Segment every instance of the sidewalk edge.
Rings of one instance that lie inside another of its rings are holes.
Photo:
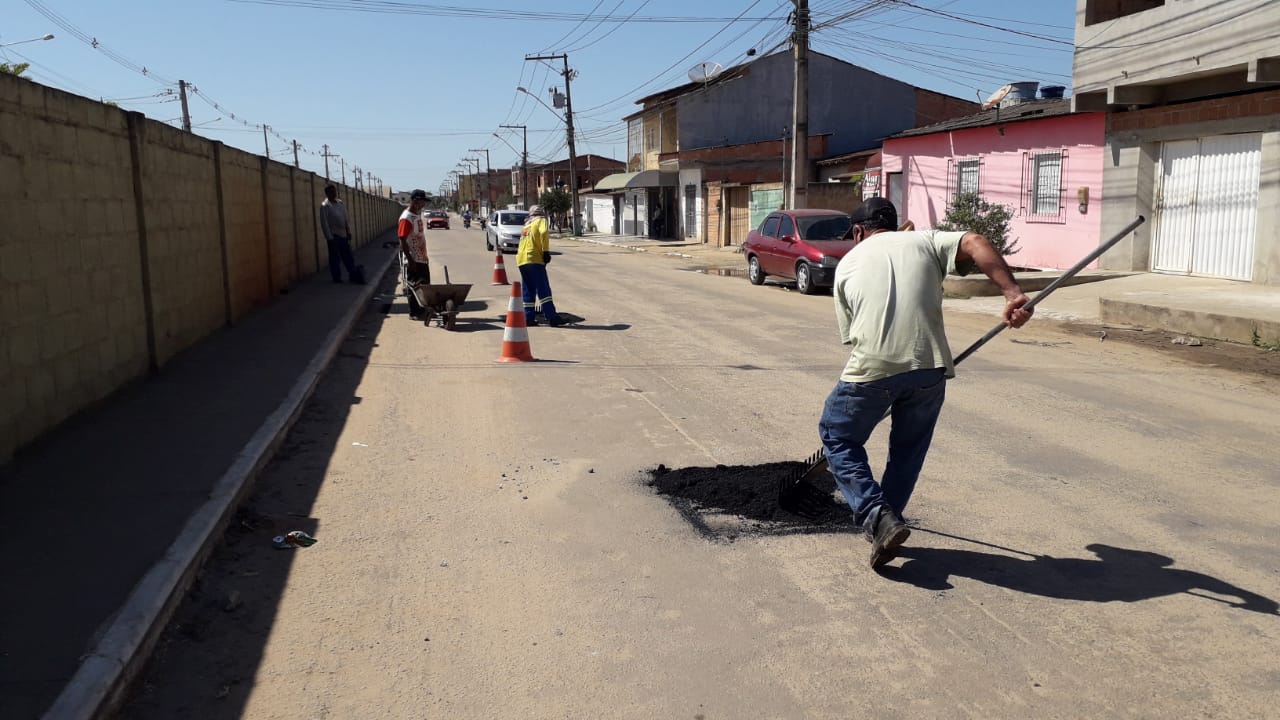
[[[110,716],[120,707],[133,680],[141,670],[162,631],[185,594],[198,570],[257,474],[265,467],[301,412],[339,348],[365,310],[396,255],[389,252],[351,306],[325,340],[279,407],[267,418],[215,484],[208,499],[197,509],[169,548],[139,582],[92,650],[84,656],[78,670],[42,717],[46,720],[87,720]]]

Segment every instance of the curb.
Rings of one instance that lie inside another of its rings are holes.
[[[604,246],[614,247],[626,249],[637,252],[650,252],[649,248],[632,245],[622,244],[582,237],[569,237],[562,239],[588,243]],[[678,257],[688,259],[696,259],[696,256],[672,251],[659,253],[666,256]]]
[[[82,658],[81,665],[44,715],[44,720],[87,720],[111,716],[119,709],[133,680],[140,672],[161,633],[241,500],[296,420],[340,346],[368,307],[379,282],[395,259],[395,253],[389,253],[351,307],[332,330],[278,408],[262,424],[210,491],[209,497],[190,518],[169,548],[142,578],[110,622],[95,647]]]

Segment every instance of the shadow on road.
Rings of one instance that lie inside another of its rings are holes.
[[[1174,559],[1156,553],[1092,543],[1085,548],[1097,558],[1062,558],[1024,553],[1025,558],[960,549],[904,546],[899,555],[907,560],[900,566],[884,566],[879,573],[887,579],[931,590],[952,589],[951,577],[965,577],[1019,592],[1053,598],[1093,602],[1132,602],[1185,593],[1242,609],[1270,615],[1280,614],[1280,605],[1275,601],[1202,573],[1170,567]]]
[[[958,576],[1025,593],[1060,599],[1096,602],[1133,602],[1182,593],[1265,614],[1280,614],[1278,602],[1200,572],[1173,568],[1174,559],[1156,553],[1097,544],[1086,546],[1097,558],[1058,558],[1026,552],[917,526],[915,531],[1000,550],[1003,554],[944,548],[904,546],[899,554],[906,562],[881,568],[879,573],[887,579],[937,591],[953,588],[948,579]],[[801,484],[790,496],[785,509],[778,504],[778,482],[808,468],[804,462],[777,462],[758,465],[670,468],[661,465],[648,471],[647,485],[672,505],[690,525],[706,539],[730,543],[742,537],[826,533],[857,534],[850,513],[829,477],[824,485]]]
[[[242,718],[275,623],[293,563],[300,553],[322,552],[326,542],[323,519],[311,516],[351,408],[363,401],[356,391],[368,366],[369,358],[385,322],[407,322],[378,303],[370,303],[342,345],[295,425],[256,482],[160,638],[119,718]],[[302,530],[320,540],[315,548],[275,549],[272,538],[292,530]],[[379,280],[378,292],[390,298],[397,280],[394,268]],[[379,438],[360,438],[360,443],[377,443]]]

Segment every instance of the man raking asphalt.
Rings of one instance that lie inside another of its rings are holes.
[[[897,211],[887,199],[871,198],[852,214],[855,247],[837,265],[833,297],[841,341],[851,346],[850,359],[824,407],[820,429],[826,463],[871,545],[870,564],[873,569],[892,559],[911,531],[902,518],[925,460],[944,399],[946,380],[955,376],[954,362],[945,335],[942,308],[942,281],[948,274],[977,267],[999,288],[1006,300],[1002,324],[963,353],[962,360],[1005,327],[1021,328],[1032,316],[1034,304],[1144,221],[1141,217],[1117,236],[1095,250],[1032,301],[1022,291],[1004,259],[985,237],[973,232],[898,231]],[[864,445],[879,421],[892,416],[888,459],[879,483],[871,471]]]

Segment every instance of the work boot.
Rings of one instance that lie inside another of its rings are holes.
[[[877,568],[897,556],[898,549],[909,536],[911,531],[897,512],[887,505],[881,505],[872,511],[873,518],[869,526],[872,532],[872,548],[869,561],[871,569]]]

